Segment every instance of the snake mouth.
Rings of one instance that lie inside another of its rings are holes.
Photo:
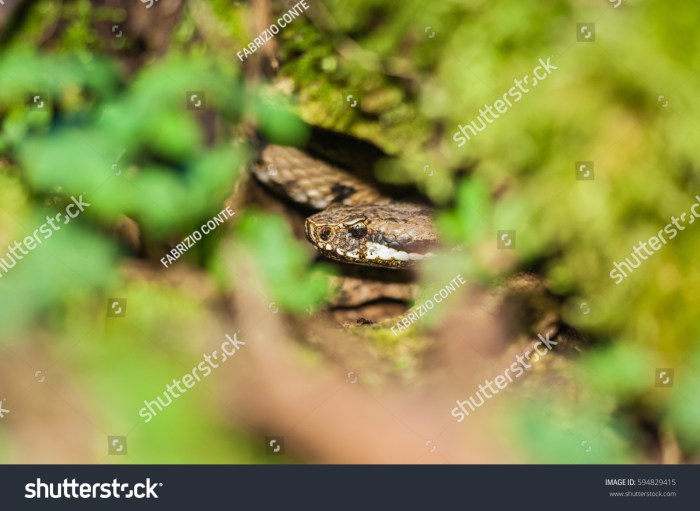
[[[411,252],[407,250],[401,250],[377,243],[371,242],[367,242],[367,250],[366,259],[370,261],[383,261],[387,262],[392,261],[399,261],[404,262],[419,261],[433,256],[434,254],[430,252],[424,253]]]
[[[322,251],[326,252],[329,257],[343,261],[374,266],[387,267],[408,267],[417,262],[434,256],[433,253],[420,254],[422,253],[409,252],[373,242],[368,242],[363,249],[345,250],[339,247],[332,249],[320,247]]]

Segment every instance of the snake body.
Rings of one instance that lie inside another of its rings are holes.
[[[305,232],[310,243],[324,256],[347,263],[397,269],[409,268],[425,258],[432,256],[431,249],[437,245],[438,237],[432,218],[432,209],[417,202],[396,200],[385,195],[374,185],[346,170],[314,157],[297,148],[269,144],[262,149],[259,159],[252,167],[253,174],[263,183],[272,189],[299,204],[320,211],[305,219]]]

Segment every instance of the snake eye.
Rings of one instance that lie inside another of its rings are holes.
[[[364,237],[367,233],[367,229],[366,225],[362,222],[357,222],[359,223],[356,223],[350,227],[350,231],[351,235],[355,238],[360,238]]]
[[[332,236],[332,232],[330,228],[326,227],[320,231],[319,236],[322,241],[329,241]]]

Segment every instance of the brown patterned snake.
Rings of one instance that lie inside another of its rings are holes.
[[[259,160],[252,168],[254,174],[261,182],[295,202],[320,211],[305,220],[306,237],[322,255],[346,263],[397,269],[409,268],[422,259],[432,256],[431,249],[438,244],[438,236],[432,220],[432,208],[413,202],[393,200],[383,194],[373,185],[347,171],[315,158],[298,149],[286,146],[266,145],[262,150]]]
[[[432,219],[433,209],[411,201],[390,199],[370,177],[347,171],[316,158],[301,150],[289,146],[265,145],[252,169],[254,175],[268,187],[295,202],[318,212],[305,219],[306,236],[318,251],[325,256],[346,263],[394,269],[409,268],[430,255],[430,250],[440,242]],[[499,317],[516,318],[529,326],[536,333],[549,332],[556,337],[560,318],[557,301],[547,290],[544,281],[538,276],[519,273],[497,286],[483,305],[484,310],[489,310]],[[351,283],[340,304],[353,307],[377,298],[373,293],[381,291],[383,296],[393,284],[379,281],[375,287],[367,280],[349,279]],[[349,153],[357,159],[361,168],[370,169],[371,165],[365,163],[359,150],[354,152],[352,147],[342,149],[338,147],[338,151]],[[412,298],[391,296],[395,299]],[[390,278],[398,274],[392,272]]]

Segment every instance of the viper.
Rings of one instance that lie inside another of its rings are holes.
[[[395,300],[414,300],[418,294],[395,279],[406,277],[399,272],[374,272],[369,268],[362,269],[359,265],[393,269],[406,269],[431,256],[440,241],[433,220],[432,208],[376,181],[371,170],[373,165],[367,154],[368,146],[358,145],[355,138],[339,138],[336,133],[330,138],[322,131],[317,142],[323,145],[324,152],[272,144],[262,145],[251,169],[256,178],[269,188],[293,202],[315,212],[305,218],[305,233],[310,243],[324,256],[349,264],[347,268],[357,274],[343,279],[347,288],[336,305],[355,307],[382,296]],[[557,337],[560,320],[558,300],[547,290],[544,280],[539,276],[523,273],[511,277],[496,286],[483,308],[498,316],[507,317],[533,332],[548,332]],[[382,312],[378,317],[386,319],[396,315]],[[370,273],[367,279],[361,276]]]
[[[367,173],[364,178],[295,147],[269,144],[263,147],[257,161],[252,167],[253,173],[261,182],[294,202],[318,212],[305,219],[305,231],[307,239],[322,255],[341,262],[393,269],[405,269],[432,255],[439,240],[433,221],[432,207],[413,200],[397,199],[386,195]]]

